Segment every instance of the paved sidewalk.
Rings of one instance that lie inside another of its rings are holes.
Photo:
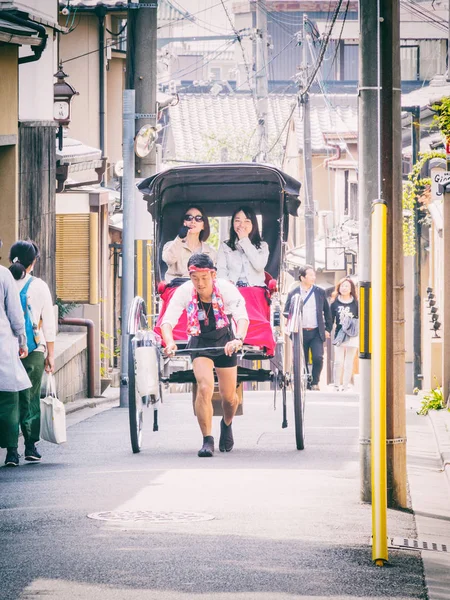
[[[412,507],[414,511],[418,542],[427,542],[430,548],[434,542],[439,551],[422,550],[421,554],[424,566],[425,580],[427,587],[429,600],[450,600],[450,413],[445,411],[432,411],[426,416],[416,415],[422,399],[418,396],[407,396],[408,478]]]

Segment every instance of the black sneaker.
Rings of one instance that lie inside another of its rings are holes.
[[[26,461],[34,462],[38,462],[40,461],[42,457],[38,451],[37,450],[34,444],[25,448],[25,457],[24,457]]]
[[[232,424],[227,426],[222,418],[220,425],[221,433],[219,443],[219,448],[220,452],[230,452],[233,448],[234,444],[234,440],[232,430]]]
[[[5,466],[10,467],[15,467],[19,466],[19,455],[17,449],[18,448],[8,448],[6,457],[5,462]]]
[[[214,440],[213,436],[205,436],[203,439],[203,444],[202,448],[198,451],[198,456],[201,457],[212,457],[214,453]]]

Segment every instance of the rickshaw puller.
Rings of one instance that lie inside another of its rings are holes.
[[[172,332],[185,308],[187,312],[187,333],[190,337],[188,347],[192,352],[193,371],[197,384],[197,394],[195,402],[195,410],[203,438],[203,444],[198,453],[198,457],[212,457],[214,452],[214,439],[212,435],[212,418],[213,414],[212,399],[214,388],[214,367],[216,371],[223,410],[219,448],[221,452],[232,450],[234,443],[232,431],[232,421],[238,406],[238,400],[236,392],[237,382],[237,353],[242,347],[249,323],[244,299],[232,282],[216,278],[216,270],[209,255],[198,253],[189,258],[188,266],[190,281],[183,284],[176,290],[170,301],[161,323],[161,333],[166,344],[165,353],[169,356],[173,355],[177,348]],[[232,332],[231,317],[236,323],[236,335]]]

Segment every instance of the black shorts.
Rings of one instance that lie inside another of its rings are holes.
[[[235,352],[232,356],[228,356],[224,353],[217,356],[213,356],[207,351],[202,352],[200,348],[198,351],[192,352],[192,360],[195,360],[195,358],[204,357],[208,358],[213,361],[215,367],[222,368],[228,368],[237,366],[237,355]]]

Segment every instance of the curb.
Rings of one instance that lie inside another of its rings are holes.
[[[445,473],[447,482],[450,490],[450,412],[446,410],[429,410],[428,415],[433,431],[438,451],[441,461],[441,470]]]
[[[120,399],[120,392],[119,388],[114,388],[108,387],[104,392],[102,396],[98,396],[93,398],[83,398],[69,402],[64,404],[65,408],[66,415],[74,413],[82,410],[88,408],[94,408],[103,404],[121,400]]]

